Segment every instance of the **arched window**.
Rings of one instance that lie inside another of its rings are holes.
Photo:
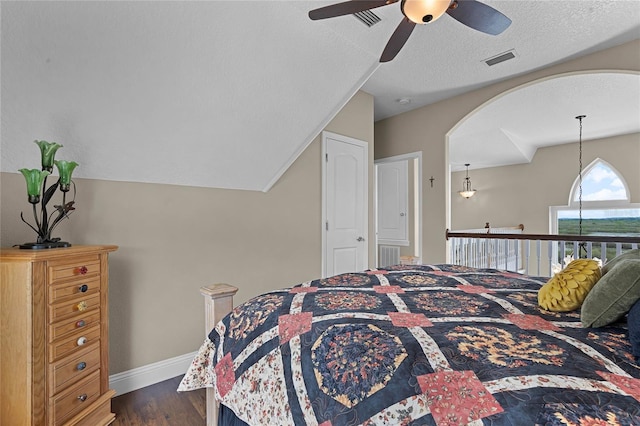
[[[583,202],[595,202],[599,201],[603,202],[620,201],[630,202],[629,191],[625,181],[621,175],[609,164],[605,160],[597,159],[582,171],[582,186],[581,188],[579,176],[576,179],[571,190],[570,205],[575,205],[579,204],[581,194]],[[579,193],[582,188],[582,194]]]
[[[630,196],[628,187],[624,178],[617,170],[604,160],[598,158],[582,170],[582,184],[577,176],[570,193],[568,205],[550,207],[550,215],[551,233],[564,234],[579,234],[581,225],[583,234],[619,235],[640,236],[640,204],[630,202]],[[580,204],[582,204],[582,223],[580,223]]]

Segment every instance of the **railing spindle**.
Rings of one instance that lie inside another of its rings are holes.
[[[536,234],[496,234],[461,232],[451,232],[447,230],[446,237],[451,240],[451,248],[450,259],[456,264],[478,267],[498,268],[502,266],[507,270],[523,271],[526,275],[532,273],[531,263],[535,261],[537,268],[536,274],[540,275],[543,268],[542,262],[542,241],[548,241],[546,258],[550,276],[555,264],[564,267],[564,260],[567,256],[569,245],[573,245],[572,257],[577,258],[586,253],[580,251],[585,247],[587,258],[593,258],[594,252],[594,243],[599,243],[600,249],[600,256],[603,262],[611,260],[607,254],[608,247],[615,246],[615,257],[630,249],[637,249],[640,244],[640,237],[618,236],[607,236]],[[534,240],[536,244],[535,253],[536,259],[531,259],[532,253],[531,244]],[[520,254],[520,244],[524,244],[522,260]],[[508,240],[515,240],[512,244]],[[499,244],[502,239],[504,244]]]

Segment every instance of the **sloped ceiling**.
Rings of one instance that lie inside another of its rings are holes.
[[[39,167],[38,150],[34,138],[61,142],[60,158],[75,159],[80,165],[74,175],[88,178],[255,190],[266,190],[351,97],[377,66],[375,57],[322,25],[312,26],[305,7],[294,2],[272,1],[184,2],[56,1],[2,3],[2,170],[14,172],[23,167]]]
[[[1,2],[1,171],[10,172],[39,166],[34,138],[63,143],[60,158],[76,160],[81,166],[73,173],[76,177],[266,191],[359,88],[374,95],[376,120],[552,64],[640,37],[640,10],[638,1],[484,1],[511,17],[514,23],[502,36],[492,37],[468,29],[447,16],[427,26],[419,26],[394,62],[378,65],[379,54],[401,18],[398,4],[375,9],[383,20],[369,29],[351,16],[313,22],[308,19],[307,11],[333,1],[88,1]],[[481,60],[514,48],[519,57],[489,69]],[[407,106],[395,102],[399,98],[411,99]],[[505,129],[500,132],[517,136],[517,130]],[[496,129],[483,129],[494,136]]]

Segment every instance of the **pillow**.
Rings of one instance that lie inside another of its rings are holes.
[[[640,297],[640,259],[623,259],[616,263],[605,276],[603,276],[587,296],[584,301],[581,312],[581,319],[583,327],[601,327],[614,322],[626,314]]]
[[[627,317],[629,337],[632,349],[632,353],[636,359],[637,362],[640,363],[640,300],[637,300],[630,310]]]
[[[604,275],[608,272],[619,262],[625,259],[640,259],[640,249],[634,249],[621,254],[619,256],[615,257],[603,265],[602,270],[602,275]]]
[[[590,291],[601,276],[600,268],[596,260],[588,259],[576,259],[569,263],[566,268],[553,276],[545,285],[541,287],[538,293],[538,302],[539,306],[548,311],[562,312],[575,310],[580,307]]]

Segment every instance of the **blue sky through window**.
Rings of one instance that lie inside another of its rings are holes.
[[[626,200],[628,197],[624,185],[617,174],[603,163],[599,162],[584,175],[582,181],[582,201]],[[575,192],[574,201],[579,201],[579,191]]]

